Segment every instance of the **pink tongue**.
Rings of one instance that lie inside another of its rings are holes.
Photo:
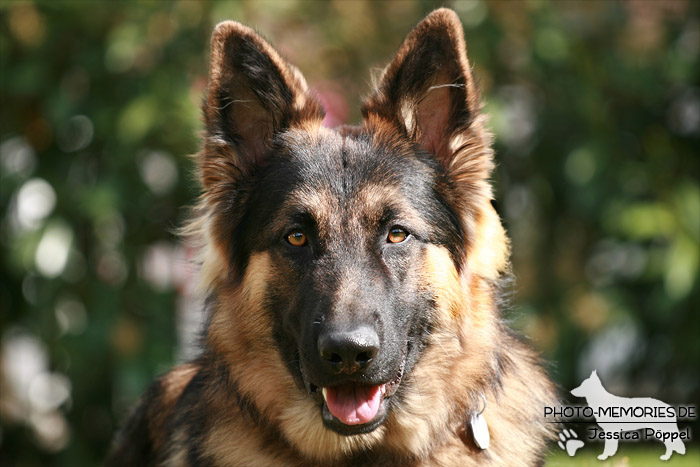
[[[325,396],[328,408],[333,415],[343,423],[347,425],[355,425],[367,423],[375,417],[378,411],[381,400],[382,393],[381,388],[385,385],[377,386],[361,386],[350,383],[342,386],[331,388],[332,387],[325,388],[326,392]]]

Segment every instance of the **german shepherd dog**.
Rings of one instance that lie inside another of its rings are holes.
[[[543,422],[543,405],[556,405],[556,394],[536,355],[504,326],[499,309],[501,285],[509,270],[509,242],[491,202],[490,176],[494,166],[491,142],[467,56],[462,26],[455,12],[441,8],[428,16],[411,31],[363,104],[361,125],[323,128],[324,111],[300,73],[252,29],[232,21],[220,23],[213,32],[208,92],[204,105],[205,141],[197,160],[203,193],[186,232],[201,242],[201,276],[207,314],[201,357],[164,375],[151,386],[114,441],[107,465],[242,465],[246,466],[359,465],[540,465],[555,427]]]

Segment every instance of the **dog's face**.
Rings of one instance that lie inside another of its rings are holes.
[[[279,359],[320,415],[325,426],[345,436],[372,432],[384,423],[403,398],[417,394],[412,375],[435,334],[453,330],[445,347],[463,345],[464,336],[455,332],[468,312],[468,284],[470,275],[494,280],[506,265],[507,243],[491,204],[488,180],[492,166],[489,135],[483,130],[478,95],[469,70],[461,25],[453,12],[439,9],[418,25],[407,38],[363,108],[364,119],[360,127],[322,128],[323,110],[296,69],[284,61],[272,47],[250,29],[233,22],[221,23],[214,32],[208,97],[204,110],[208,132],[199,162],[205,191],[200,208],[206,210],[205,227],[218,259],[204,265],[209,288],[230,292],[237,302],[235,317],[276,347],[262,351],[240,344],[234,354],[252,368]],[[214,320],[221,329],[230,312],[220,298]],[[218,334],[216,341],[226,348],[235,336]],[[275,406],[261,400],[258,405]]]
[[[282,134],[252,187],[241,246],[243,252],[268,252],[280,280],[270,287],[267,299],[275,318],[278,341],[289,367],[322,406],[325,425],[345,435],[374,430],[385,418],[388,400],[398,389],[404,372],[410,371],[419,354],[430,325],[435,296],[425,288],[420,265],[426,261],[427,245],[460,245],[461,232],[456,214],[445,203],[435,187],[445,184],[443,172],[426,151],[407,141],[382,139],[370,126],[351,132],[320,131],[312,136],[296,129]],[[457,248],[453,253],[456,260],[461,253]]]

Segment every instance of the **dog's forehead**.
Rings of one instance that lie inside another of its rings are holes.
[[[353,164],[356,173],[358,163],[367,165],[377,161],[379,155],[372,141],[371,135],[363,133],[346,132],[320,127],[308,131],[292,130],[284,134],[280,140],[282,148],[289,156],[290,162],[296,165],[307,174],[327,178],[333,174],[340,175],[338,171],[343,165]]]
[[[297,187],[307,192],[310,188],[324,192],[340,200],[350,195],[355,195],[358,188],[366,184],[380,181],[376,168],[382,162],[367,139],[347,136],[331,130],[320,129],[316,132],[291,131],[281,140],[280,149],[284,154],[280,169],[291,174]]]
[[[417,192],[431,185],[433,174],[417,161],[400,151],[380,142],[370,134],[364,133],[321,129],[315,132],[289,132],[282,140],[281,145],[286,155],[283,169],[294,173],[295,184],[281,206],[286,212],[300,211],[309,212],[318,223],[331,225],[341,222],[377,223],[389,210],[405,218],[421,218],[411,200],[411,191]]]

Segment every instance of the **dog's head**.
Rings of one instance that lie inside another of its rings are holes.
[[[252,30],[235,22],[219,23],[213,36],[209,90],[205,105],[206,139],[199,163],[204,190],[197,227],[209,239],[203,267],[204,282],[214,297],[209,340],[241,375],[239,385],[266,417],[278,417],[288,439],[328,437],[329,430],[344,435],[376,434],[384,423],[400,423],[401,400],[417,396],[420,364],[433,365],[432,374],[449,379],[450,351],[460,354],[472,337],[463,335],[466,321],[478,327],[482,318],[475,310],[489,308],[490,292],[477,281],[494,281],[507,265],[508,242],[492,206],[489,179],[493,165],[489,134],[484,130],[479,98],[468,63],[461,24],[454,12],[438,9],[411,31],[364,106],[361,126],[326,129],[321,124],[324,112],[300,73]],[[431,389],[419,388],[430,398]]]

